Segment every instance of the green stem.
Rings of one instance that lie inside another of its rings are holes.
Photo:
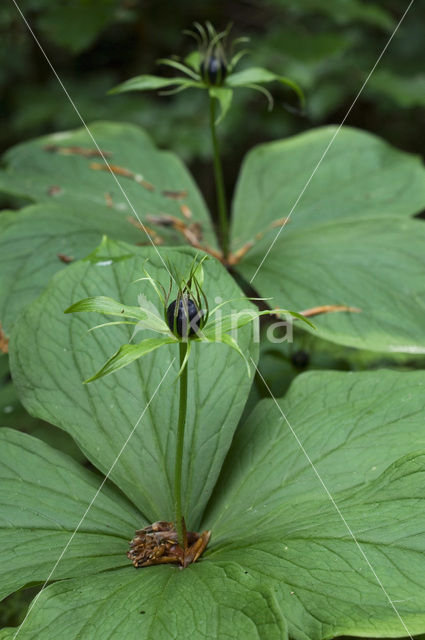
[[[224,257],[228,257],[228,233],[229,225],[223,177],[223,173],[219,151],[218,141],[216,129],[216,99],[210,96],[210,127],[213,149],[214,171],[215,177],[216,193],[218,209],[219,225],[221,244]]]
[[[184,433],[186,420],[187,404],[187,394],[188,368],[187,363],[179,378],[180,382],[179,410],[177,436],[175,464],[174,484],[175,500],[175,512],[176,528],[178,536],[178,542],[184,549],[184,541],[185,537],[183,529],[182,498],[182,471],[184,444]],[[187,342],[179,342],[180,364],[181,367],[185,358],[188,346]]]

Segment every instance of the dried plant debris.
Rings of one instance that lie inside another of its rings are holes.
[[[195,532],[185,531],[185,544],[183,549],[178,543],[178,536],[173,522],[160,521],[135,532],[135,536],[130,543],[130,549],[126,554],[136,568],[172,563],[177,564],[184,568],[190,564],[197,561],[207,547],[211,535],[211,531],[206,531],[201,534]]]
[[[108,158],[112,157],[112,153],[107,151],[103,151],[99,149],[94,149],[86,148],[78,146],[61,146],[50,144],[44,147],[44,150],[51,153],[58,153],[62,155],[80,155],[87,158],[96,157],[101,157]]]
[[[0,352],[4,353],[8,353],[9,347],[9,340],[2,329],[1,322],[0,324]]]
[[[58,253],[57,256],[63,263],[68,264],[74,261],[74,257],[68,255],[63,253]]]

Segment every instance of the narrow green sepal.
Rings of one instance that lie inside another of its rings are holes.
[[[300,101],[301,106],[304,107],[305,103],[305,98],[301,89],[297,83],[287,77],[276,74],[266,69],[259,67],[252,67],[241,71],[230,74],[226,80],[226,84],[231,87],[249,87],[249,85],[260,85],[263,83],[278,82],[291,88],[297,95]]]
[[[227,87],[217,87],[211,86],[209,89],[209,94],[211,98],[217,99],[220,105],[221,111],[219,117],[214,121],[217,126],[223,120],[231,106],[233,97],[233,90]]]
[[[194,80],[199,82],[200,76],[189,67],[182,63],[175,60],[169,59],[164,59],[157,60],[157,64],[169,66],[178,70],[184,73]]]
[[[192,81],[185,78],[173,77],[175,78],[168,78],[152,75],[141,75],[130,79],[108,91],[109,94],[116,94],[131,91],[141,91],[156,90],[179,85],[188,86],[192,86]]]
[[[84,381],[85,384],[110,374],[130,364],[139,358],[156,349],[164,345],[178,342],[176,338],[172,337],[163,337],[161,338],[149,338],[135,345],[127,344],[122,345],[119,349],[103,366],[99,371],[89,378]]]
[[[146,318],[146,313],[139,308],[130,306],[124,305],[106,296],[94,296],[96,297],[85,298],[73,304],[64,311],[64,313],[87,312],[94,312],[123,317],[133,318],[138,320],[142,320]]]

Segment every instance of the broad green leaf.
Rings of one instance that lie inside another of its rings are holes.
[[[200,85],[187,78],[179,77],[175,77],[169,78],[151,75],[142,75],[130,79],[119,85],[111,90],[110,93],[121,93],[131,91],[138,91],[155,90],[173,86],[179,86],[188,88]]]
[[[89,259],[72,264],[54,278],[45,293],[36,300],[21,317],[12,338],[11,367],[24,404],[31,413],[57,425],[71,434],[89,459],[103,472],[107,472],[143,411],[143,418],[112,472],[111,478],[151,521],[173,519],[172,473],[175,453],[175,429],[178,412],[178,388],[176,382],[178,367],[178,346],[173,344],[164,346],[114,374],[86,385],[81,384],[94,372],[123,344],[129,343],[133,327],[118,325],[102,328],[88,334],[87,330],[104,321],[104,316],[88,313],[65,315],[64,310],[82,298],[98,295],[106,295],[127,305],[135,306],[140,292],[155,304],[157,299],[148,282],[134,282],[142,276],[146,258],[150,275],[168,289],[169,277],[163,263],[154,250],[106,241]],[[251,382],[246,375],[246,367],[240,356],[223,345],[195,343],[189,363],[189,391],[185,446],[183,492],[189,527],[196,527],[210,495],[243,408]],[[204,288],[211,305],[218,295],[224,299],[241,298],[241,291],[218,261],[208,259],[204,264]],[[190,249],[173,250],[161,248],[161,258],[183,273],[189,268],[196,253]],[[244,327],[238,334],[239,345],[248,358],[249,351],[256,358],[257,346],[252,344],[252,328]],[[253,308],[245,299],[234,302],[234,311]],[[158,386],[174,358],[174,362],[159,390]]]
[[[358,488],[374,480],[395,460],[413,450],[425,449],[425,373],[421,371],[404,373],[384,370],[369,372],[336,372],[322,371],[305,373],[295,379],[285,397],[278,401],[284,413],[331,493]],[[273,400],[267,399],[260,402],[246,421],[237,431],[212,502],[212,514],[207,519],[206,527],[216,525],[225,520],[227,527],[235,527],[251,505],[259,518],[263,515],[263,506],[270,502],[290,505],[306,494],[310,497],[323,495],[323,489],[313,473],[310,465]],[[238,459],[254,459],[262,460],[261,464],[239,464]]]
[[[0,577],[0,599],[27,584],[46,580],[88,507],[95,496],[103,478],[86,469],[68,456],[57,451],[38,439],[4,427],[0,432],[0,554],[2,570]],[[126,552],[129,540],[134,534],[134,529],[146,526],[142,516],[108,481],[103,487],[87,514],[54,573],[53,579],[79,577],[127,564]]]
[[[358,542],[359,549],[272,400],[262,402],[247,423],[239,428],[202,525],[213,529],[210,544],[201,560],[184,571],[170,565],[137,570],[118,565],[115,570],[59,582],[46,588],[19,633],[24,640],[34,640],[44,635],[71,640],[88,636],[96,640],[106,637],[115,638],[203,638],[287,638],[287,629],[294,640],[320,640],[341,635],[392,637],[423,633],[425,626],[423,603],[425,592],[425,503],[423,484],[425,477],[425,452],[406,454],[412,444],[424,446],[424,372],[406,374],[387,371],[353,374],[319,372],[298,377],[281,406]],[[17,629],[3,629],[0,639],[11,640]],[[405,627],[388,600],[393,601]],[[361,551],[373,567],[374,576]],[[376,403],[369,399],[372,388]],[[20,509],[15,502],[13,514]]]
[[[58,271],[66,267],[66,260],[75,260],[84,257],[98,245],[104,232],[115,238],[133,242],[148,241],[141,231],[128,222],[126,214],[90,204],[90,216],[79,204],[52,203],[29,206],[19,211],[2,212],[0,216],[0,269],[2,276],[0,280],[0,322],[8,335],[13,324],[23,308],[43,291],[51,276]]]
[[[210,219],[198,189],[184,166],[173,154],[156,149],[142,129],[133,125],[106,123],[90,124],[90,131],[106,156],[115,174],[109,172],[90,137],[84,129],[54,134],[14,147],[4,156],[6,169],[0,172],[0,191],[14,194],[43,204],[15,212],[4,212],[0,218],[0,267],[3,275],[0,286],[0,322],[8,334],[18,312],[44,289],[51,276],[66,265],[61,260],[82,258],[96,247],[104,234],[119,240],[151,246],[151,242],[162,242],[166,244],[186,244],[187,240],[182,232],[158,223],[158,217],[171,216],[178,224],[189,225],[195,222],[201,225],[202,243],[213,248],[217,246]],[[138,217],[150,235],[150,239],[139,222]]]
[[[288,621],[290,637],[318,639],[346,635],[380,637],[403,636],[407,633],[325,491],[287,424],[272,399],[259,404],[250,418],[237,432],[203,525],[213,531],[214,540],[208,560],[222,564],[237,563],[261,584],[274,588],[282,613]],[[360,374],[319,372],[298,377],[284,400],[279,402],[289,422],[412,635],[423,632],[425,628],[424,598],[425,594],[425,500],[423,490],[425,474],[425,454],[407,454],[413,449],[423,449],[425,442],[425,376],[423,372],[405,373],[381,371]]]
[[[181,572],[177,567],[158,567],[137,571],[127,563],[125,552],[132,530],[145,524],[139,513],[127,504],[126,499],[108,484],[97,497],[63,558],[52,576],[55,580],[77,576],[79,580],[57,583],[54,592],[48,587],[35,605],[20,633],[25,638],[48,634],[66,639],[87,634],[94,638],[119,627],[120,637],[149,638],[167,629],[167,637],[181,637],[188,628],[195,639],[197,632],[218,638],[239,638],[242,632],[246,638],[286,638],[286,626],[271,589],[255,589],[252,580],[237,566],[222,567],[203,563],[196,566],[196,576],[190,571]],[[29,582],[45,581],[99,486],[100,479],[63,455],[35,439],[4,428],[0,434],[2,514],[8,525],[1,530],[0,560],[7,571],[2,573],[0,583],[4,588],[3,595]],[[4,630],[0,636],[8,638],[10,631]],[[49,632],[39,629],[49,624]],[[53,596],[53,608],[47,603]],[[72,594],[79,596],[74,604]],[[56,604],[58,595],[63,604]]]
[[[76,445],[73,439],[65,432],[50,424],[48,424],[29,415],[20,402],[17,389],[12,380],[10,375],[7,355],[4,354],[0,356],[0,424],[4,427],[9,427],[18,430],[36,437],[53,447],[71,456],[80,462],[85,462],[86,460],[80,449]]]
[[[251,370],[250,365],[245,355],[239,346],[236,340],[229,334],[223,333],[225,334],[219,334],[211,337],[209,341],[217,343],[222,343],[226,345],[238,353],[242,357],[245,362],[247,368],[247,372],[248,378],[251,374]]]
[[[344,371],[359,371],[389,368],[401,371],[412,371],[425,368],[425,355],[414,355],[402,353],[367,351],[336,344],[318,337],[317,332],[309,333],[301,330],[298,325],[294,325],[291,343],[287,339],[287,334],[272,323],[264,323],[260,336],[260,348],[259,369],[269,388],[275,397],[280,398],[285,394],[294,378],[301,373],[321,370]],[[249,398],[244,409],[244,415],[248,416],[260,399],[269,398],[270,393],[258,374],[254,379]],[[280,341],[276,343],[270,340],[273,336]]]
[[[167,640],[190,637],[194,640],[206,639],[255,640],[262,638],[269,640],[287,640],[286,624],[277,605],[273,591],[267,586],[257,589],[247,573],[236,565],[221,566],[204,562],[183,571],[175,567],[164,566],[145,568],[137,571],[130,567],[78,580],[67,580],[47,587],[18,636],[24,640],[37,639],[41,637],[59,637],[63,640],[76,640],[83,637],[98,640],[102,638],[134,640],[149,640],[156,638]],[[16,629],[4,629],[0,634],[2,640],[13,638]]]
[[[136,360],[157,349],[168,344],[177,343],[177,339],[173,337],[163,337],[159,338],[150,338],[143,340],[137,344],[124,344],[119,349],[104,365],[98,372],[85,381],[88,383],[115,372],[127,366]]]
[[[257,585],[271,587],[287,621],[290,636],[296,640],[330,638],[339,636],[398,637],[423,633],[425,626],[424,600],[425,596],[425,501],[423,491],[425,476],[425,452],[406,456],[389,467],[384,474],[361,490],[336,493],[333,497],[358,544],[359,548],[327,496],[311,500],[300,498],[289,505],[267,503],[268,514],[261,517],[255,506],[256,481],[251,486],[249,509],[239,521],[239,526],[217,540],[217,551],[211,553],[211,560],[224,566],[235,563],[257,581]],[[277,469],[271,468],[269,460],[268,474],[273,476]],[[318,481],[311,470],[312,483]],[[239,465],[246,465],[246,459],[239,460]]]
[[[301,230],[316,228],[325,222],[371,218],[394,215],[404,217],[419,213],[425,206],[425,171],[420,158],[399,151],[373,135],[347,127],[342,128],[337,134],[337,127],[323,127],[287,139],[257,146],[247,156],[243,163],[233,205],[232,247],[235,251],[249,241],[254,241],[257,233],[266,234],[268,244],[272,242],[284,220],[294,207],[293,213],[281,234],[287,236]],[[321,159],[329,144],[330,146],[323,160]],[[316,231],[321,242],[321,230]]]
[[[285,228],[259,270],[257,271],[270,245],[266,239],[256,245],[238,266],[238,271],[249,281],[254,277],[252,284],[260,295],[273,298],[273,303],[294,309],[304,310],[323,305],[345,305],[361,311],[328,313],[314,318],[317,335],[337,343],[368,350],[420,354],[425,354],[425,338],[423,330],[425,303],[423,277],[425,265],[424,253],[425,227],[422,221],[407,220],[383,216],[379,219],[346,220],[317,224],[308,229],[293,231]],[[299,327],[310,330],[308,326],[300,323]]]
[[[0,191],[13,194],[40,202],[52,202],[52,198],[60,205],[70,203],[77,205],[90,217],[92,204],[101,207],[104,212],[132,218],[137,226],[137,216],[167,242],[184,242],[180,233],[166,229],[149,220],[149,216],[173,216],[184,223],[197,222],[202,226],[203,240],[207,245],[216,246],[216,240],[204,202],[194,181],[183,164],[173,153],[157,149],[143,129],[134,125],[119,123],[98,122],[89,125],[89,130],[113,171],[112,175],[92,139],[85,128],[53,134],[15,146],[4,155],[5,170],[0,173]],[[141,243],[146,241],[146,235],[140,230],[139,235]],[[186,215],[192,215],[188,220],[182,213],[182,206],[186,207]]]

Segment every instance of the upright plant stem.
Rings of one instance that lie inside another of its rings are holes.
[[[225,258],[228,256],[228,243],[229,239],[228,234],[229,225],[224,186],[223,174],[220,156],[215,122],[216,120],[216,99],[210,96],[210,126],[213,149],[214,170],[218,211],[220,237],[223,254]]]
[[[179,544],[184,547],[184,536],[182,516],[182,490],[181,486],[182,482],[182,471],[184,444],[184,433],[186,420],[187,404],[187,393],[188,371],[188,366],[186,365],[179,378],[180,382],[179,411],[176,449],[174,481],[175,501],[175,512],[176,526]],[[180,367],[182,366],[188,347],[188,342],[179,342],[180,358]]]

